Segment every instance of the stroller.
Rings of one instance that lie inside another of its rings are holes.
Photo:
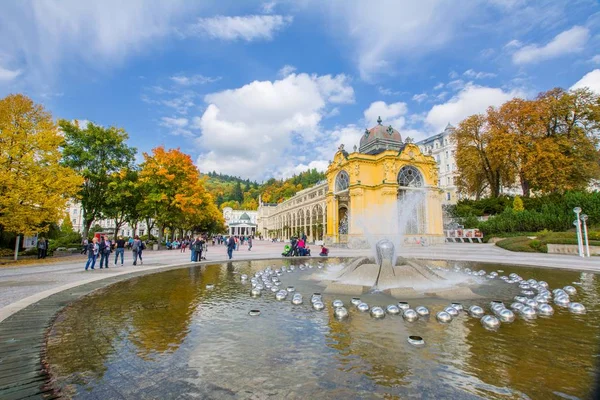
[[[291,257],[292,255],[292,247],[288,244],[287,243],[284,247],[284,251],[282,252],[282,256],[287,257]]]

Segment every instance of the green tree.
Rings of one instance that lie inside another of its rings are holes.
[[[241,183],[238,181],[234,187],[233,194],[232,192],[231,200],[237,201],[238,203],[242,203],[244,199],[243,192],[242,193]]]
[[[514,200],[513,201],[513,210],[517,212],[524,211],[524,206],[523,201],[520,196],[515,196]]]
[[[83,211],[83,236],[87,237],[90,227],[95,220],[105,215],[108,209],[107,196],[111,182],[118,178],[120,172],[125,169],[132,169],[136,149],[127,145],[128,134],[122,128],[110,127],[106,128],[89,122],[85,128],[80,127],[79,123],[60,119],[59,125],[64,134],[65,142],[63,146],[63,164],[77,171],[84,181],[79,190],[79,196]]]
[[[106,195],[106,206],[103,214],[106,218],[115,220],[114,240],[117,240],[118,232],[125,222],[131,221],[134,227],[139,219],[138,205],[142,200],[142,193],[139,189],[138,178],[138,170],[126,168],[115,174],[114,179],[109,183]]]

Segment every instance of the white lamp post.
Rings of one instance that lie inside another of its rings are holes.
[[[584,257],[583,250],[582,239],[581,226],[580,215],[581,211],[582,211],[580,207],[576,207],[572,210],[576,215],[576,221],[574,221],[574,225],[576,226],[577,230],[578,251],[580,257]]]
[[[585,214],[580,215],[580,220],[583,221],[583,226],[584,238],[586,254],[587,257],[590,257],[589,243],[588,238],[587,226],[586,222],[588,218],[589,217]]]

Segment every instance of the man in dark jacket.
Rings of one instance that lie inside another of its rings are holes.
[[[227,242],[227,252],[229,259],[233,259],[232,258],[233,251],[236,246],[236,243],[234,238],[232,237],[234,236],[230,236]]]

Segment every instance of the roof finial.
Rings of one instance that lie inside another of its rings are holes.
[[[380,126],[382,124],[382,120],[380,116],[378,116],[377,122]]]

